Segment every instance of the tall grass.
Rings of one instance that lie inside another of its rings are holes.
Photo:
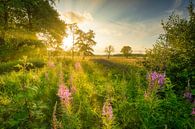
[[[182,128],[186,129],[195,127],[190,115],[191,111],[190,103],[183,100],[183,98],[178,98],[172,89],[173,86],[168,78],[162,88],[160,88],[156,85],[157,88],[151,90],[149,80],[147,78],[147,72],[143,67],[131,64],[123,63],[119,63],[111,61],[98,59],[87,61],[72,61],[71,59],[57,58],[51,58],[45,62],[45,66],[41,68],[30,69],[26,69],[27,67],[28,61],[22,63],[24,68],[19,71],[12,71],[0,76],[0,128],[62,128],[67,129],[84,128],[82,129],[91,128],[97,129],[101,128],[110,129],[133,129],[142,128],[147,129]],[[152,95],[148,93],[152,91]]]

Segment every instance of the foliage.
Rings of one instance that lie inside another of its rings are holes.
[[[4,62],[0,63],[0,74],[4,74],[8,72],[17,71],[18,71],[18,68],[16,66],[19,64],[21,64],[21,60],[16,60],[18,61],[12,61]],[[43,67],[45,65],[44,61],[40,59],[36,58],[32,59],[28,59],[28,60],[32,65],[32,66],[28,68],[30,69],[40,68]]]
[[[146,59],[145,63],[146,67],[152,70],[165,71],[172,81],[174,83],[178,85],[176,88],[178,92],[180,92],[185,89],[185,85],[186,87],[189,79],[191,81],[190,82],[193,86],[195,81],[193,78],[195,69],[194,65],[195,59],[195,35],[194,37],[195,31],[195,18],[194,20],[195,14],[193,10],[194,8],[192,2],[189,5],[188,9],[189,15],[189,19],[180,18],[179,16],[174,14],[174,13],[170,16],[166,22],[162,22],[162,25],[165,33],[161,35],[159,39],[152,49],[147,50],[146,53]]]
[[[57,45],[60,44],[65,34],[65,29],[66,27],[64,22],[59,19],[59,15],[57,11],[55,10],[53,6],[55,2],[56,1],[50,0],[35,0],[31,1],[27,0],[1,0],[0,3],[0,29],[1,35],[0,40],[1,38],[0,44],[3,45],[9,40],[9,37],[13,37],[19,40],[20,41],[16,34],[11,32],[16,31],[21,32],[26,31],[24,32],[34,37],[36,37],[37,32],[38,33],[43,33],[46,35],[50,35],[52,38],[52,43]],[[22,34],[20,33],[19,37],[22,37]],[[14,44],[13,41],[12,44]]]
[[[120,52],[123,53],[123,54],[127,59],[128,57],[132,52],[132,48],[129,46],[123,46],[123,47]]]
[[[111,45],[109,45],[109,46],[105,48],[105,52],[106,52],[108,56],[108,60],[109,59],[112,52],[114,52],[114,47]]]
[[[146,77],[147,71],[142,67],[135,66],[132,64],[119,63],[108,60],[95,60],[78,62],[80,61],[73,62],[72,60],[60,57],[51,58],[43,68],[28,69],[31,64],[26,57],[21,60],[19,67],[22,68],[17,72],[11,72],[0,76],[0,116],[1,128],[83,128],[165,128],[193,128],[193,122],[190,117],[191,109],[189,104],[176,96],[173,90],[173,86],[167,77],[165,83],[159,82],[161,88],[156,87],[151,90],[149,81]],[[156,73],[152,76],[158,75],[158,79],[161,79],[161,75]],[[153,93],[147,96],[146,96],[145,91]],[[157,83],[152,83],[156,85]]]
[[[195,123],[193,119],[195,112],[194,103],[194,89],[190,89],[190,83],[183,97],[176,95],[178,85],[172,84],[176,82],[175,77],[187,79],[194,76],[192,64],[194,60],[194,14],[192,6],[189,6],[190,20],[181,19],[177,16],[173,15],[163,26],[166,33],[162,35],[153,49],[147,51],[146,64],[148,70],[141,65],[129,62],[129,59],[120,58],[116,60],[95,59],[91,60],[70,59],[59,45],[66,25],[58,19],[58,14],[53,7],[56,0],[36,0],[32,1],[26,0],[0,0],[0,29],[1,33],[0,60],[0,128],[22,128],[26,129],[33,128],[51,128],[55,129],[59,128],[70,129],[81,128],[85,129],[90,128],[98,129],[102,128],[109,129],[135,129],[139,128],[150,129],[163,128],[194,129]],[[88,55],[92,55],[93,47],[96,43],[94,40],[95,33],[91,30],[84,32],[76,28],[73,33],[76,35],[76,46],[83,58]],[[36,35],[38,33],[47,38],[49,45],[56,49],[48,51]],[[113,52],[114,48],[110,45],[107,49],[109,55]],[[127,62],[120,62],[121,59]]]
[[[83,32],[82,30],[78,30],[77,32],[78,36],[76,40],[75,46],[76,45],[77,47],[79,52],[83,57],[84,60],[85,56],[93,55],[93,49],[92,47],[97,44],[96,43],[94,40],[95,36],[95,33],[91,30],[90,30],[87,32]]]

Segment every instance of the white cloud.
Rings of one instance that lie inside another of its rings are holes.
[[[93,20],[93,19],[92,15],[88,12],[84,12],[82,13],[74,11],[68,11],[70,12],[65,12],[63,16],[65,20],[66,21],[72,23],[77,23],[92,22]]]
[[[104,49],[108,44],[112,44],[113,45],[115,49],[115,53],[119,53],[122,46],[127,45],[128,45],[132,47],[134,51],[145,51],[145,48],[149,48],[153,46],[151,45],[154,44],[160,33],[163,33],[163,30],[161,24],[160,25],[161,20],[159,19],[152,19],[149,21],[142,21],[134,23],[130,23],[125,21],[123,22],[116,22],[118,23],[112,22],[100,22],[96,23],[97,27],[95,28],[94,29],[96,33],[96,41],[98,42],[95,48],[95,52],[103,54],[104,53]]]

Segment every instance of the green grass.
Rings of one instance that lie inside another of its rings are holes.
[[[69,58],[60,57],[48,60],[43,67],[19,71],[10,71],[5,74],[0,75],[0,128],[59,128],[72,129],[79,128],[84,129],[88,128],[93,129],[105,128],[122,129],[140,129],[138,128],[148,129],[181,128],[186,129],[195,127],[190,115],[191,111],[190,103],[175,95],[173,90],[168,87],[172,87],[171,83],[168,83],[164,86],[163,97],[156,94],[149,96],[149,98],[145,98],[144,94],[148,87],[148,80],[146,79],[147,71],[138,63],[133,63],[122,58],[112,59],[108,60],[104,59],[96,58],[85,60],[78,60],[78,58],[73,61]],[[71,95],[70,103],[68,106],[64,104],[62,99],[57,96],[59,85],[63,83],[68,88],[70,89]],[[111,104],[113,111],[113,116],[111,120],[102,115],[102,112],[105,102],[109,102]],[[8,63],[0,66],[4,68],[14,66],[11,62],[9,66]]]

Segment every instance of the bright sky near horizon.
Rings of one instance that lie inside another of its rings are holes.
[[[187,12],[188,0],[61,0],[57,3],[56,7],[61,16],[61,18],[65,20],[66,23],[71,23],[73,22],[78,23],[78,26],[85,31],[92,29],[95,33],[95,40],[97,44],[94,48],[96,54],[104,54],[105,47],[109,45],[113,45],[115,49],[115,53],[119,53],[123,45],[130,45],[135,53],[143,53],[146,48],[152,48],[152,46],[158,38],[159,34],[164,33],[161,24],[161,20],[166,20],[173,11],[182,16],[187,16]],[[68,37],[64,42],[65,47],[70,47],[71,45],[70,41],[72,37]]]

